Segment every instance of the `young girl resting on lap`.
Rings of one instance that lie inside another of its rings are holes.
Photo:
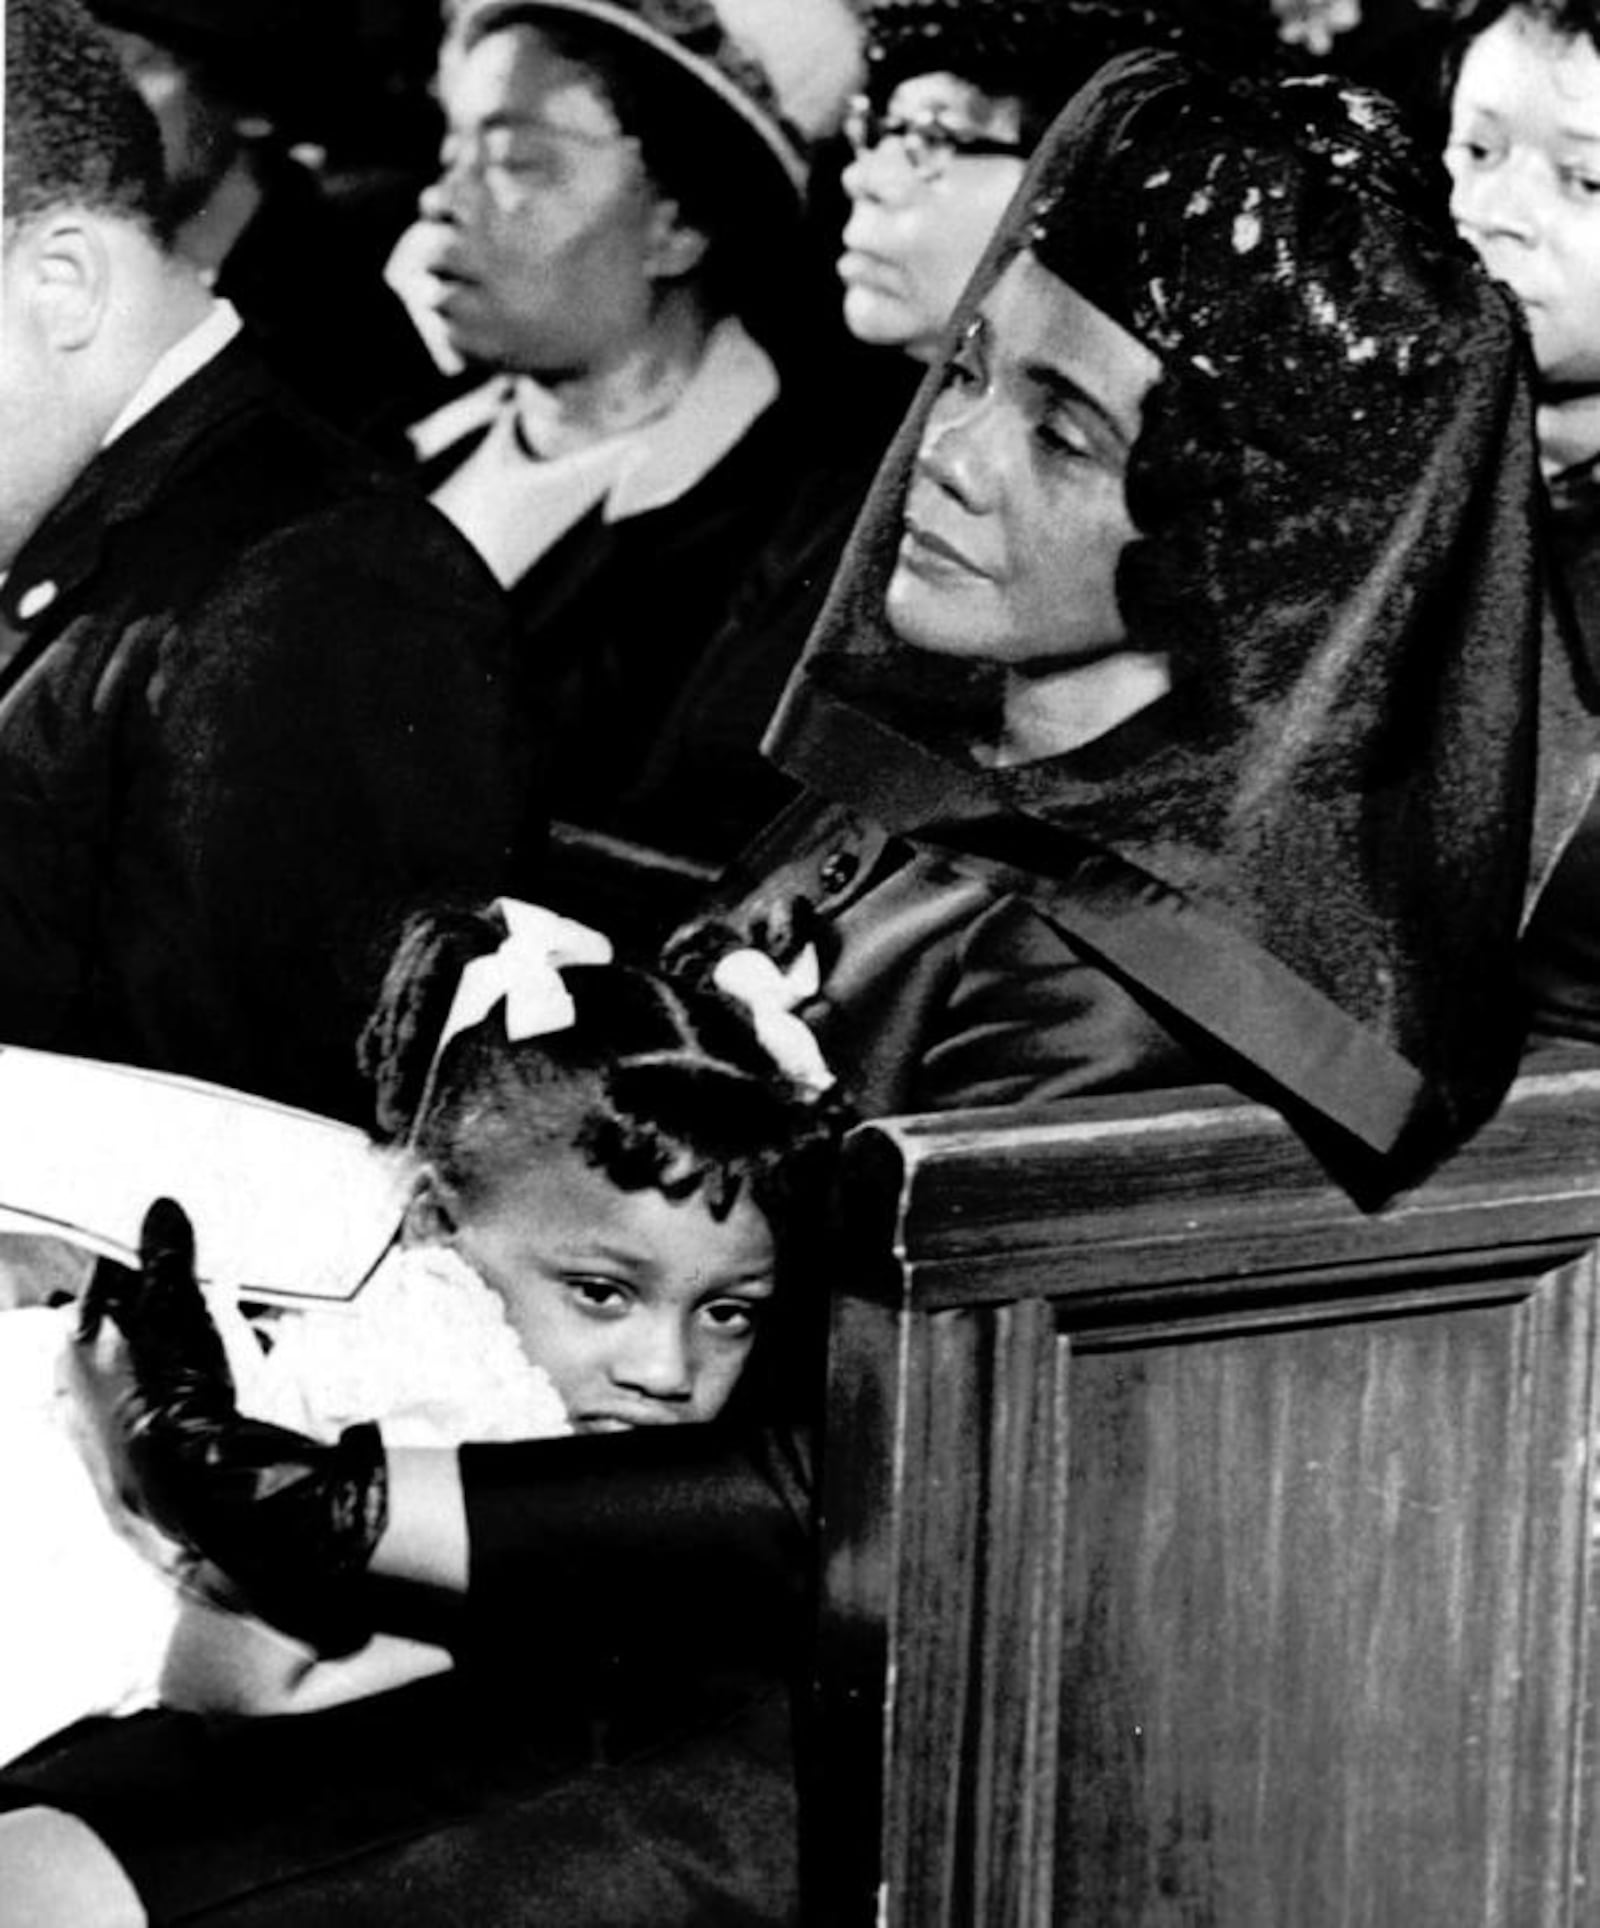
[[[838,1136],[839,1106],[822,1097],[832,1082],[807,1030],[784,1010],[777,972],[753,954],[727,961],[709,990],[614,961],[603,936],[533,907],[504,901],[485,910],[419,917],[403,937],[361,1047],[381,1131],[405,1164],[405,1210],[395,1245],[353,1301],[245,1319],[227,1291],[194,1291],[188,1220],[167,1200],[146,1221],[146,1249],[171,1256],[137,1275],[103,1265],[82,1304],[82,1328],[93,1336],[133,1290],[143,1293],[141,1320],[165,1323],[187,1357],[211,1361],[201,1401],[235,1401],[274,1443],[286,1428],[323,1441],[342,1438],[355,1458],[388,1448],[707,1422],[755,1391],[747,1366],[779,1346],[756,1344],[779,1315],[774,1300],[788,1228],[815,1216]],[[69,1614],[68,1682],[49,1692],[50,1655],[9,1651],[0,1664],[33,1677],[4,1724],[0,1747],[13,1752],[75,1715],[162,1699],[215,1712],[277,1713],[323,1707],[449,1665],[445,1651],[427,1643],[306,1623],[310,1646],[228,1606],[229,1590],[215,1571],[124,1519],[180,1590],[134,1564],[79,1489],[53,1510],[54,1558],[29,1565],[40,1585],[35,1625]],[[102,1459],[93,1475],[115,1514],[118,1467]],[[280,1600],[273,1618],[297,1627],[296,1602]]]

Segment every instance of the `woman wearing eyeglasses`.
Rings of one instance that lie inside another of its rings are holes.
[[[836,461],[794,485],[787,520],[768,550],[774,565],[757,573],[656,731],[654,749],[638,783],[613,806],[609,828],[641,843],[669,844],[720,864],[734,856],[793,798],[794,786],[757,749],[763,730],[817,616],[872,472],[939,337],[1023,173],[1025,160],[1058,107],[1115,52],[1175,41],[1184,0],[865,0],[867,88],[851,100],[844,131],[854,153],[841,178],[850,206],[838,268],[844,285],[843,327],[867,352],[840,367],[830,414]],[[616,909],[569,893],[570,906],[593,921],[614,926]],[[1209,33],[1216,38],[1215,9],[1227,0],[1206,0]]]
[[[756,609],[810,528],[787,529],[792,502],[865,486],[825,376],[835,360],[831,285],[803,213],[815,142],[832,136],[860,72],[858,20],[844,0],[478,0],[460,9],[438,70],[444,139],[402,270],[444,344],[482,379],[404,430],[414,478],[474,545],[510,595],[524,730],[540,756],[538,805],[584,834],[582,851],[541,871],[540,893],[609,928],[615,906],[581,896],[594,845],[615,837],[653,844],[673,857],[727,855],[700,823],[704,796],[741,795],[770,706],[713,691],[711,720],[721,733],[698,761],[644,781],[667,718],[748,587]],[[686,712],[697,752],[712,732],[699,704]],[[724,741],[746,760],[733,770],[715,754]]]
[[[1025,161],[1057,110],[1112,54],[1173,39],[1173,8],[1156,13],[1140,0],[873,0],[866,10],[867,90],[853,99],[844,129],[854,155],[841,177],[850,206],[839,264],[846,327],[860,343],[901,349],[918,361],[931,361],[955,305],[1022,177]]]

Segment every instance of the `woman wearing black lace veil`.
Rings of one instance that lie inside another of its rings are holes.
[[[1527,879],[1581,796],[1576,763],[1535,764],[1535,720],[1564,694],[1542,688],[1533,452],[1520,340],[1509,307],[1450,235],[1431,181],[1380,104],[1324,80],[1248,86],[1155,54],[1107,68],[1053,129],[881,479],[775,738],[779,755],[820,794],[769,837],[728,917],[802,972],[814,943],[824,978],[810,1009],[835,1064],[873,1108],[999,1100],[1221,1077],[1266,1095],[1374,1186],[1463,1133],[1492,1105],[1517,1056],[1511,956]],[[493,1702],[434,1705],[419,1769],[417,1701],[392,1696],[225,1739],[169,1728],[60,1749],[12,1774],[0,1797],[73,1811],[134,1868],[155,1919],[189,1919],[172,1896],[207,1888],[207,1920],[329,1920],[350,1896],[413,1921],[541,1919],[532,1896],[563,1895],[550,1920],[795,1920],[784,1670],[799,1682],[810,1559],[806,1427],[772,1419],[711,1438],[700,1428],[464,1449],[444,1467],[464,1508],[466,1560],[423,1554],[416,1467],[387,1466],[391,1516],[410,1520],[407,1575],[466,1592],[458,1640]],[[565,1656],[563,1691],[604,1705],[606,1672],[663,1677],[702,1717],[664,1749],[543,1792],[519,1756],[547,1681],[531,1648]],[[370,1550],[348,1484],[334,1479],[278,1573],[304,1599],[397,1570],[385,1536]],[[157,1387],[175,1363],[133,1314],[127,1348],[141,1395],[112,1414],[157,1458],[168,1447]],[[719,1702],[661,1629],[771,1634]],[[241,1530],[226,1421],[210,1426],[195,1499]],[[196,1837],[233,1882],[265,1870],[277,1902],[218,1905]],[[336,1870],[306,1860],[308,1812],[346,1857]],[[358,1842],[327,1786],[360,1786]],[[591,1679],[596,1627],[618,1627],[618,1645]],[[293,1462],[319,1493],[315,1446],[298,1441]],[[727,930],[706,924],[683,947],[715,950]],[[476,1801],[506,1751],[516,1772]],[[168,1507],[167,1530],[209,1549]]]
[[[822,994],[802,1009],[865,1110],[901,1111],[1220,1079],[1280,1106],[1355,1184],[1384,1186],[1470,1131],[1501,1094],[1520,1049],[1510,961],[1528,878],[1568,811],[1572,766],[1535,770],[1541,660],[1533,455],[1521,345],[1508,306],[1449,233],[1439,181],[1384,101],[1328,78],[1232,82],[1166,52],[1113,62],[1072,104],[1044,144],[879,481],[767,748],[817,794],[776,826],[741,866],[725,921],[790,963],[817,945]]]

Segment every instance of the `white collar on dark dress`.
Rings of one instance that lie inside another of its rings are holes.
[[[515,582],[597,503],[610,523],[661,509],[689,492],[739,443],[780,392],[773,362],[736,319],[726,318],[713,330],[699,365],[680,396],[662,415],[581,449],[546,459],[528,453],[529,442],[537,444],[539,421],[555,408],[549,393],[527,378],[497,378],[412,427],[410,439],[421,460],[441,452],[487,423],[489,431],[461,464],[433,492],[434,503],[468,536],[503,583]]]

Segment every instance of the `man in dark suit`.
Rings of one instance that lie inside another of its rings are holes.
[[[344,1116],[361,1115],[352,1044],[400,910],[449,888],[480,894],[507,884],[527,805],[507,693],[502,598],[470,549],[432,508],[374,478],[362,457],[276,389],[240,333],[238,318],[167,245],[158,132],[100,32],[72,0],[9,0],[6,78],[4,316],[0,344],[0,1039],[196,1074]]]

